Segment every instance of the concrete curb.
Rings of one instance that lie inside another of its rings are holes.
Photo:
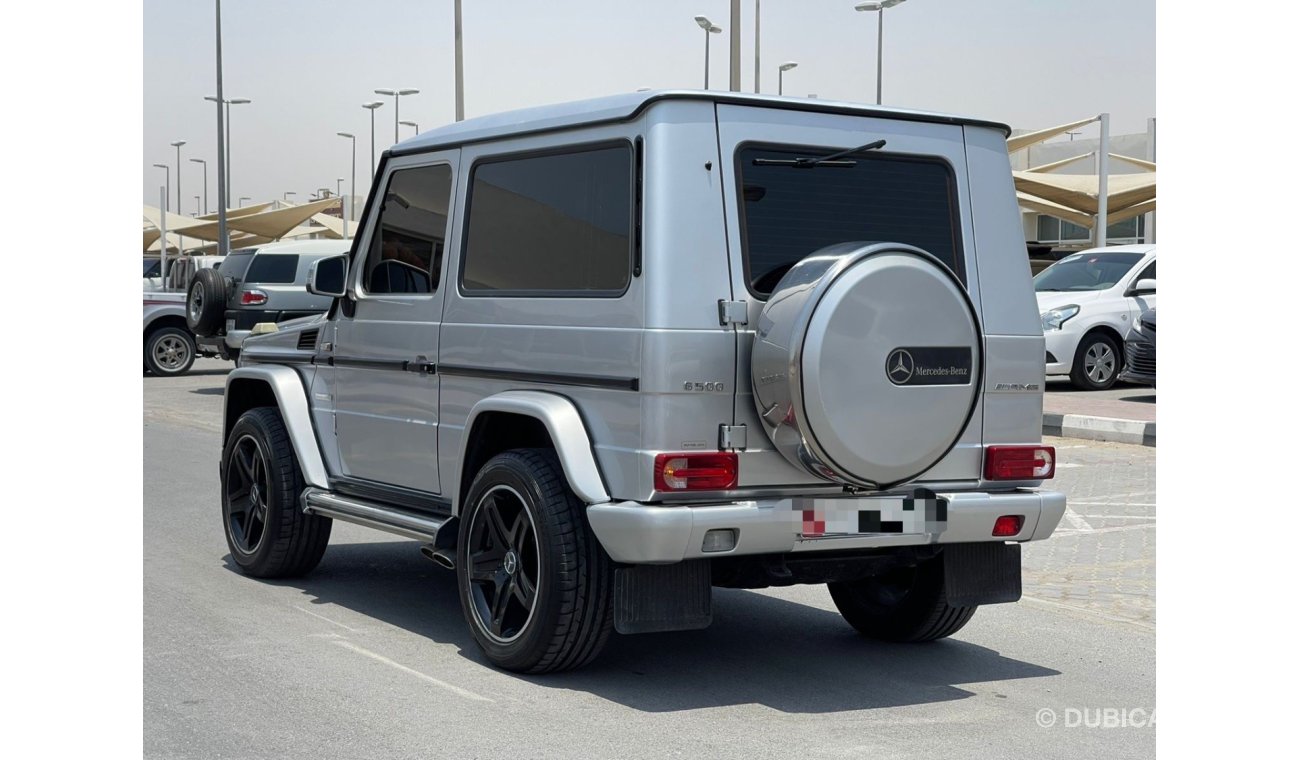
[[[1156,423],[1122,419],[1071,414],[1043,413],[1043,433],[1047,435],[1136,444],[1156,447]]]

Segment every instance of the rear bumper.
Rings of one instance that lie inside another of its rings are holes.
[[[1064,493],[1025,490],[1006,493],[940,493],[948,502],[946,527],[939,533],[896,534],[881,533],[805,538],[800,535],[800,514],[812,503],[835,501],[837,509],[870,506],[871,498],[821,499],[771,499],[696,506],[657,506],[625,501],[588,506],[587,513],[593,530],[612,560],[635,564],[675,563],[687,559],[759,554],[826,551],[931,544],[1042,540],[1052,534],[1067,507]],[[736,530],[736,547],[725,552],[703,552],[704,533],[716,529]],[[1014,536],[993,538],[993,523],[1001,515],[1023,515],[1022,531]]]

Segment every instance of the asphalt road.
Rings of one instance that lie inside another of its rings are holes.
[[[337,522],[325,560],[308,578],[266,583],[239,575],[228,560],[217,503],[221,390],[228,364],[200,359],[193,374],[180,378],[145,378],[144,743],[146,756],[159,758],[904,757],[1153,757],[1155,707],[1154,448],[1056,439],[1061,466],[1055,486],[1071,494],[1072,508],[1057,537],[1025,547],[1025,598],[1018,604],[987,606],[956,637],[925,646],[886,645],[862,640],[837,615],[824,587],[714,592],[714,626],[704,631],[613,638],[603,656],[581,672],[526,678],[494,670],[479,656],[462,619],[451,575],[420,556],[415,542]]]

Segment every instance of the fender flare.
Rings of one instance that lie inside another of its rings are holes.
[[[329,489],[329,478],[319,447],[315,438],[310,409],[302,379],[292,367],[259,364],[259,366],[239,367],[230,372],[226,381],[225,401],[223,405],[223,426],[222,441],[223,449],[230,429],[236,420],[230,419],[229,406],[232,386],[241,381],[260,383],[269,387],[273,394],[293,447],[306,485]]]
[[[458,462],[466,462],[471,436],[477,417],[484,412],[505,412],[534,418],[542,422],[549,434],[569,485],[577,496],[587,504],[597,504],[611,501],[594,455],[590,437],[580,414],[571,399],[552,393],[537,391],[511,390],[482,399],[473,406],[466,421],[461,443]],[[462,478],[473,477],[473,473],[462,473]]]

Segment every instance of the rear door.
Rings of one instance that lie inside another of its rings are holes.
[[[737,325],[736,423],[747,426],[747,446],[740,465],[741,487],[786,485],[811,482],[811,476],[787,463],[768,441],[756,411],[749,373],[754,330],[767,295],[791,264],[833,243],[889,241],[916,245],[946,262],[965,285],[978,315],[981,307],[974,256],[963,127],[957,125],[719,104],[717,114],[734,299],[746,301],[747,324]],[[970,481],[979,479],[982,462],[982,410],[977,408],[956,447],[921,479],[931,481]],[[788,164],[796,158],[823,156],[883,139],[883,148],[847,157],[838,165],[799,169]]]
[[[436,372],[444,286],[445,248],[454,209],[453,187],[457,168],[458,150],[399,158],[390,162],[381,181],[382,190],[360,239],[350,278],[355,297],[339,312],[333,350],[336,433],[342,474],[350,478],[427,493],[441,491],[437,460],[439,378]]]

